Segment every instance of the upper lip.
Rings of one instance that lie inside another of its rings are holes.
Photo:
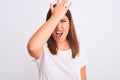
[[[54,32],[59,33],[63,33],[63,31],[61,30],[57,30]]]

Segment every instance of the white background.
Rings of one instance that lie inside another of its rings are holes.
[[[87,68],[87,74],[88,80],[120,80],[120,27],[120,0],[71,0],[73,4],[70,10],[71,10],[76,27],[77,31],[81,44],[82,45],[84,46],[91,61],[88,65]],[[56,0],[0,0],[0,80],[37,80],[38,77],[36,64],[34,63],[34,59],[30,57],[27,51],[26,46],[28,41],[31,36],[45,21],[46,14],[48,10],[50,1],[51,2],[55,4]]]

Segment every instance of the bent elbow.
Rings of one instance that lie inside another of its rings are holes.
[[[39,54],[37,50],[34,46],[29,43],[27,45],[27,50],[31,57],[32,56],[34,58],[38,58],[39,56]]]

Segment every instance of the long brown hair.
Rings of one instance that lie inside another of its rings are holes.
[[[74,24],[72,16],[70,10],[68,10],[65,15],[66,15],[69,20],[70,24],[70,28],[68,33],[67,38],[69,42],[70,47],[72,51],[72,58],[75,58],[78,53],[79,55],[79,51],[80,47],[79,49],[79,44],[76,33]],[[56,55],[57,53],[57,45],[55,41],[52,36],[53,35],[51,35],[47,42],[48,43],[48,47],[50,51],[53,55]],[[51,10],[49,9],[46,19],[46,22],[51,16]],[[56,6],[55,4],[54,7]]]

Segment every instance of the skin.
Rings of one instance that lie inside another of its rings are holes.
[[[56,7],[53,7],[53,6],[51,3],[50,6],[52,13],[52,15],[49,20],[42,25],[33,35],[30,39],[27,45],[28,51],[31,56],[37,59],[39,57],[43,54],[43,47],[51,35],[53,36],[57,44],[58,48],[58,49],[62,50],[66,50],[70,48],[70,47],[66,38],[67,35],[69,30],[69,21],[67,17],[66,18],[65,14],[70,7],[71,7],[71,3],[68,4],[68,1],[69,0],[61,0],[63,1],[57,0]],[[80,71],[82,80],[86,80],[86,70],[85,72],[86,68],[84,66]],[[56,39],[56,30],[60,30],[63,31],[62,37],[58,39],[57,37]],[[69,5],[67,6],[65,6],[67,4]],[[65,21],[67,22],[64,22]]]
[[[43,47],[44,45],[52,34],[55,29],[57,26],[59,22],[65,15],[65,14],[70,7],[71,5],[71,3],[68,4],[68,7],[67,5],[65,9],[65,6],[62,4],[67,4],[68,0],[62,0],[60,3],[60,0],[57,0],[56,7],[53,8],[53,6],[51,3],[50,6],[52,13],[52,15],[49,20],[42,25],[34,34],[29,41],[27,46],[28,50],[28,51],[32,57],[37,58],[42,55],[43,51]]]
[[[59,22],[57,25],[57,26],[52,34],[53,37],[57,44],[58,48],[58,49],[62,50],[66,50],[70,48],[69,45],[69,44],[66,38],[68,34],[69,30],[69,21],[67,17],[68,16],[64,16]],[[61,37],[59,38],[57,38],[56,32],[62,32],[63,33]]]
[[[80,71],[81,75],[81,80],[87,80],[86,75],[86,66],[82,67]]]

